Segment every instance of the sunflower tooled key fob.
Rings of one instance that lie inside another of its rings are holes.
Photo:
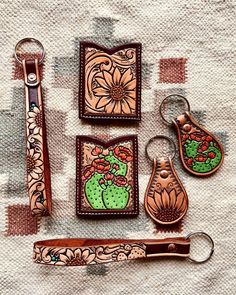
[[[183,218],[187,211],[188,207],[188,197],[186,191],[181,182],[177,174],[172,161],[174,159],[176,152],[175,144],[170,138],[162,135],[157,135],[149,140],[146,146],[145,153],[146,151],[146,157],[153,162],[152,172],[149,181],[148,185],[146,189],[144,201],[146,211],[153,220],[159,224],[166,226],[174,224],[178,222]],[[168,140],[173,146],[175,151],[172,158],[168,157],[150,157],[148,150],[148,146],[153,142],[160,139]]]

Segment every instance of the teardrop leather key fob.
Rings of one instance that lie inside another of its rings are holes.
[[[188,208],[188,197],[186,192],[174,168],[172,160],[175,156],[175,152],[172,159],[167,157],[153,158],[153,165],[152,172],[145,194],[145,208],[150,217],[156,222],[160,224],[166,225],[170,225],[176,223],[182,219],[186,213]],[[175,146],[174,142],[167,137],[158,135],[150,139],[146,147],[146,155],[151,161],[151,157],[149,156],[147,148],[150,143],[157,139],[165,139],[171,142]]]
[[[190,113],[190,108],[189,103],[186,98],[180,95],[174,95],[180,97],[184,101],[185,101],[188,107],[188,111],[186,111],[182,114],[176,117],[172,122],[176,129],[178,138],[179,145],[179,149],[181,161],[185,169],[189,172],[197,176],[207,176],[212,174],[219,169],[223,162],[224,155],[224,151],[222,146],[218,140],[209,132],[195,121]],[[162,102],[160,108],[160,112],[163,119],[166,123],[170,124],[164,117],[162,111],[162,107],[164,102],[173,95],[169,95]]]

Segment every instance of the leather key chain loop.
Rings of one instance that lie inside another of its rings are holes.
[[[184,96],[177,94],[172,94],[167,96],[166,96],[161,103],[160,108],[159,106],[159,111],[161,116],[163,120],[167,125],[171,126],[173,124],[172,120],[170,123],[168,120],[167,121],[164,115],[162,110],[164,105],[168,100],[169,99],[172,97],[178,97],[182,99],[185,103],[187,107],[186,111],[189,112],[191,111],[189,102]]]
[[[175,158],[176,154],[176,146],[173,140],[170,138],[166,136],[162,135],[157,135],[153,137],[147,142],[147,143],[145,147],[145,154],[147,158],[151,161],[153,161],[153,158],[151,158],[148,152],[148,148],[150,144],[154,142],[154,141],[159,139],[163,139],[167,141],[172,145],[173,149],[173,153],[171,159],[173,160]]]
[[[43,60],[44,54],[44,48],[40,61],[36,58],[25,58],[21,60],[18,58],[17,51],[18,47],[25,42],[35,42],[42,45],[39,41],[31,38],[27,38],[17,42],[15,55],[17,60],[22,65],[24,77],[25,91],[26,122],[26,149],[27,153],[26,157],[27,167],[27,183],[30,208],[32,215],[43,216],[50,215],[52,207],[50,170],[48,149],[47,146],[46,127],[44,111],[44,104],[42,94],[39,62]]]
[[[213,241],[209,235],[203,232],[190,233],[187,237],[174,237],[162,239],[82,239],[78,238],[70,239],[59,239],[39,241],[34,243],[33,252],[33,262],[41,264],[55,266],[79,266],[103,264],[103,263],[123,261],[145,258],[166,257],[176,257],[186,259],[195,262],[200,263],[190,257],[191,243],[191,236],[200,234],[212,241],[213,245],[210,250],[209,256],[205,259],[201,260],[202,263],[208,261],[213,254],[214,245]]]

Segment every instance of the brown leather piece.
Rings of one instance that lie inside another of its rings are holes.
[[[138,144],[136,135],[130,135],[116,138],[106,141],[96,138],[88,136],[77,136],[76,150],[77,160],[77,170],[76,174],[77,190],[76,196],[77,210],[77,215],[87,217],[105,216],[122,217],[135,216],[139,213],[138,200]]]
[[[45,215],[50,215],[51,211],[51,187],[50,170],[46,134],[46,128],[44,110],[39,70],[38,60],[22,60],[25,85],[26,107],[26,124],[27,146],[27,169],[28,191],[30,206],[32,214],[40,216]]]
[[[173,122],[177,132],[178,140],[179,144],[180,158],[182,163],[184,167],[188,172],[197,176],[207,176],[211,175],[217,171],[221,166],[223,162],[224,158],[224,152],[223,147],[216,137],[204,128],[197,123],[189,112],[185,112],[185,113],[177,117]]]
[[[85,119],[91,119],[134,120],[138,121],[141,120],[141,43],[134,43],[126,44],[109,49],[90,42],[80,42],[80,75],[79,98],[79,117]]]
[[[158,159],[154,158],[153,163],[153,167],[149,182],[145,194],[145,208],[150,217],[156,222],[164,226],[164,225],[168,226],[178,222],[183,218],[187,211],[188,207],[188,197],[186,192],[174,168],[171,158],[160,158]]]
[[[185,258],[189,257],[190,247],[190,240],[182,237],[176,237],[178,238],[155,239],[140,239],[136,240],[122,239],[60,239],[34,242],[34,251],[33,258],[34,262],[44,264],[59,266],[78,266],[111,262],[143,258],[165,256],[180,257]]]

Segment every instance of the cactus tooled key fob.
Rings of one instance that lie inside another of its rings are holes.
[[[224,155],[224,151],[222,146],[215,136],[213,135],[195,121],[190,113],[190,107],[188,101],[183,96],[179,95],[174,95],[179,97],[184,101],[185,101],[188,107],[188,111],[187,111],[173,119],[172,124],[175,126],[177,133],[179,145],[179,149],[181,161],[185,169],[192,174],[199,176],[207,176],[212,174],[219,169],[223,162]],[[163,119],[169,126],[171,124],[164,118],[162,110],[163,104],[167,99],[173,95],[170,95],[163,100],[160,108],[160,112]]]

